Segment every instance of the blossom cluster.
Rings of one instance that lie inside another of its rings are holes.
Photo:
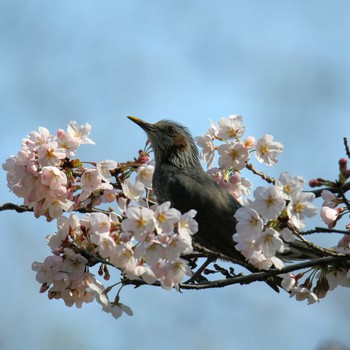
[[[252,185],[248,179],[241,177],[240,172],[246,165],[250,158],[250,154],[254,152],[256,158],[260,163],[264,163],[269,166],[275,165],[278,160],[278,156],[283,150],[283,144],[274,140],[272,135],[266,134],[257,140],[253,136],[248,136],[244,139],[242,139],[246,129],[243,125],[243,118],[239,115],[231,115],[226,118],[221,118],[217,125],[211,121],[211,125],[207,132],[203,135],[195,138],[197,144],[201,149],[200,154],[203,162],[207,164],[209,174],[223,187],[237,199],[241,201],[241,195],[247,195]],[[219,167],[214,167],[216,151],[219,156],[218,163]],[[222,143],[218,146],[214,145],[215,139]]]
[[[110,265],[115,267],[121,271],[123,276],[131,280],[140,278],[150,285],[158,281],[165,290],[177,287],[185,275],[191,275],[191,271],[186,260],[179,256],[192,252],[192,242],[191,235],[197,232],[198,226],[194,218],[197,213],[193,210],[183,214],[170,206],[170,201],[160,205],[156,205],[151,208],[129,206],[126,210],[126,217],[122,222],[116,212],[111,212],[108,216],[104,213],[88,213],[80,220],[76,214],[71,214],[69,218],[62,216],[57,220],[57,232],[47,237],[48,244],[53,254],[45,259],[43,263],[33,263],[33,270],[37,271],[37,281],[42,284],[41,291],[48,291],[49,298],[62,298],[67,306],[75,305],[79,307],[85,302],[90,302],[95,299],[103,305],[103,310],[112,313],[116,318],[121,315],[121,310],[125,311],[118,300],[113,302],[108,302],[108,293],[101,283],[89,272],[90,258],[94,257],[93,262],[98,258],[105,266]]]
[[[284,265],[282,260],[278,257],[279,253],[283,253],[288,247],[288,243],[295,239],[291,229],[294,228],[300,231],[305,225],[305,221],[307,217],[311,217],[316,215],[319,210],[311,203],[316,196],[312,193],[306,193],[302,191],[306,181],[301,177],[293,177],[285,171],[280,176],[275,185],[271,185],[267,187],[258,186],[253,194],[255,199],[247,199],[244,207],[239,208],[235,213],[235,217],[237,221],[236,232],[233,236],[234,241],[237,243],[236,247],[246,258],[251,264],[261,269],[268,269],[273,265],[277,268],[281,269]]]
[[[290,293],[290,297],[295,297],[297,301],[307,300],[309,304],[313,304],[320,300],[317,294],[311,291],[311,285],[308,283],[304,283],[300,285],[298,281],[303,275],[302,273],[297,275],[293,273],[288,273],[286,274],[282,274],[279,276],[283,278],[281,284],[284,289]]]
[[[131,309],[120,302],[120,291],[126,281],[135,280],[143,283],[159,285],[165,289],[179,288],[180,281],[192,274],[188,261],[182,257],[192,252],[192,235],[198,231],[198,225],[195,220],[196,210],[181,213],[168,202],[158,205],[152,191],[152,179],[155,166],[147,151],[139,151],[139,156],[132,161],[120,163],[110,160],[98,162],[82,162],[78,159],[72,159],[80,145],[94,143],[89,137],[91,126],[87,124],[79,126],[73,121],[68,124],[67,130],[58,130],[55,136],[42,126],[22,140],[21,148],[17,155],[7,159],[2,168],[7,171],[8,187],[32,209],[36,217],[45,216],[48,221],[57,219],[57,232],[46,238],[52,254],[42,262],[35,262],[32,267],[41,286],[40,292],[47,292],[50,299],[63,299],[66,305],[79,307],[95,300],[102,305],[102,309],[117,318],[124,313],[132,315]],[[257,140],[251,136],[243,138],[245,131],[242,116],[231,115],[210,126],[205,135],[196,138],[202,159],[207,165],[209,175],[244,205],[236,211],[236,232],[233,236],[236,246],[250,264],[260,269],[266,270],[272,267],[283,269],[285,261],[298,260],[298,244],[303,243],[296,239],[296,234],[305,228],[306,219],[316,215],[318,211],[312,202],[316,196],[310,192],[302,192],[306,182],[301,176],[293,177],[285,172],[269,187],[258,186],[253,193],[253,198],[245,198],[253,187],[252,183],[240,175],[253,153],[258,162],[271,166],[277,163],[279,154],[283,151],[283,145],[267,134]],[[338,285],[350,286],[350,271],[344,267],[340,268],[329,267],[311,270],[312,277],[300,282],[305,273],[282,275],[282,287],[298,300],[307,299],[310,305]],[[322,219],[329,228],[334,228],[338,221],[348,210],[344,204],[344,198],[340,198],[325,189],[321,194],[324,201],[320,213]],[[91,271],[92,265],[100,265],[99,274],[109,281],[109,266],[118,269],[121,274],[121,281],[106,288]],[[341,253],[350,253],[350,234],[345,234],[334,249]],[[348,179],[350,171],[346,166],[346,161],[340,160],[341,179]],[[107,211],[96,207],[104,203],[114,203],[118,212],[111,208]],[[119,284],[120,288],[112,301],[110,295],[111,289]],[[88,212],[82,217],[72,213],[67,217],[64,212],[79,211]],[[325,184],[322,179],[318,179],[313,185]],[[218,167],[214,167],[216,152],[218,156]],[[312,288],[315,279],[318,283]]]
[[[88,138],[91,128],[89,124],[79,126],[73,121],[68,124],[67,130],[58,130],[56,135],[50,134],[49,130],[43,127],[39,127],[38,131],[32,131],[27,137],[22,140],[21,147],[16,156],[12,156],[7,159],[3,167],[7,172],[8,187],[19,197],[24,199],[24,205],[33,209],[36,217],[43,215],[50,219],[59,217],[63,212],[71,210],[75,204],[76,198],[73,197],[74,187],[76,184],[68,170],[69,165],[67,164],[66,160],[74,155],[81,144],[93,144],[94,142]]]

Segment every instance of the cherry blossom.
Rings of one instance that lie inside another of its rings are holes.
[[[278,159],[277,158],[279,154],[283,151],[283,145],[279,142],[273,141],[273,136],[269,135],[270,134],[266,134],[256,142],[256,149],[255,156],[257,160],[261,163],[265,163],[267,165],[271,166],[277,163]]]
[[[192,209],[186,213],[182,214],[178,223],[178,227],[177,227],[179,234],[186,236],[190,236],[198,232],[198,224],[195,219],[194,219],[197,213],[196,210]]]
[[[51,190],[59,190],[59,191],[64,193],[68,190],[66,189],[67,183],[67,178],[65,173],[56,167],[50,166],[45,166],[47,167],[43,167],[40,173],[40,178],[41,182],[43,185],[47,185],[50,189]]]
[[[264,224],[263,226],[263,221],[255,210],[248,207],[243,207],[238,209],[234,215],[238,222],[236,226],[237,234],[244,235],[249,238],[253,238],[260,234],[263,230]]]
[[[109,183],[113,181],[113,178],[110,172],[118,167],[118,163],[112,160],[104,160],[104,161],[96,163],[96,168],[98,171],[103,181],[104,181],[107,183]]]
[[[321,196],[324,201],[322,205],[323,207],[327,207],[334,208],[342,202],[336,195],[331,192],[327,190],[323,190],[321,194]]]
[[[45,144],[52,138],[52,136],[47,128],[43,127],[39,127],[37,131],[32,131],[27,137],[22,140],[22,147],[26,148],[26,147],[31,151],[37,150],[37,149],[40,145]]]
[[[338,218],[338,210],[325,206],[323,206],[320,211],[320,215],[323,221],[328,227],[329,228],[333,228],[336,224],[336,222]]]
[[[253,192],[255,199],[251,204],[251,207],[257,211],[260,214],[267,219],[272,220],[276,218],[281,213],[285,206],[285,201],[278,191],[275,186],[270,186],[266,188],[261,186],[260,186]]]
[[[298,192],[291,195],[291,200],[287,207],[287,212],[289,216],[291,223],[298,229],[302,229],[305,225],[305,217],[311,217],[317,215],[317,209],[311,202],[314,200],[315,196],[313,193]]]
[[[336,287],[341,286],[345,287],[350,288],[350,281],[349,270],[342,269],[334,270],[336,269],[329,271],[326,276],[329,286],[329,290],[334,290]]]
[[[136,181],[141,182],[146,188],[151,189],[152,187],[152,181],[154,170],[154,164],[150,163],[140,166],[137,170],[137,172]]]
[[[283,172],[282,174],[281,172],[279,179],[277,180],[275,185],[278,190],[280,190],[281,194],[282,195],[284,199],[289,200],[291,199],[291,195],[297,193],[295,192],[301,191],[304,186],[305,186],[306,182],[304,178],[300,176],[293,178],[291,176],[288,172]]]
[[[169,201],[162,203],[162,204],[152,208],[156,209],[155,210],[154,215],[155,219],[155,223],[158,235],[159,234],[163,233],[161,232],[167,233],[171,233],[174,229],[174,223],[178,222],[181,216],[180,212],[174,208],[170,208],[171,204]]]
[[[139,242],[146,238],[147,234],[153,231],[155,227],[155,219],[154,212],[150,209],[142,207],[137,208],[135,207],[129,207],[126,211],[127,219],[123,220],[122,224],[122,229],[126,232],[131,232]]]
[[[160,281],[164,289],[169,289],[179,286],[177,285],[181,282],[185,275],[190,276],[192,276],[192,272],[189,267],[186,261],[182,259],[178,258],[171,262],[165,263],[162,267],[163,275],[160,279]]]
[[[276,252],[283,252],[284,248],[284,246],[283,242],[280,237],[279,233],[275,230],[271,228],[268,228],[262,232],[255,240],[255,245],[256,249],[261,250],[265,257],[267,258],[271,258],[275,256]]]
[[[145,187],[143,183],[139,181],[134,182],[130,179],[126,179],[122,185],[123,192],[125,196],[131,200],[135,201],[137,203],[139,202],[141,197],[144,192]]]
[[[200,156],[203,162],[207,164],[207,168],[209,169],[213,167],[215,158],[215,146],[213,142],[213,137],[208,134],[204,134],[206,135],[196,137],[195,140],[197,144],[201,149],[200,154]]]
[[[287,291],[291,291],[293,288],[297,283],[295,275],[292,273],[288,273],[284,274],[278,275],[283,278],[281,284],[282,287]]]
[[[59,166],[64,158],[66,158],[66,154],[64,150],[65,149],[59,148],[59,147],[58,143],[56,141],[52,141],[41,145],[39,146],[37,151],[38,161],[41,166],[45,166],[49,165],[54,166]]]
[[[244,168],[246,164],[246,162],[249,158],[249,153],[247,148],[241,143],[237,142],[238,143],[223,144],[218,147],[218,152],[220,156],[219,160],[219,164],[220,168],[225,169],[232,167],[236,170],[240,170]]]
[[[67,133],[71,134],[71,135],[79,141],[79,144],[94,144],[96,143],[89,138],[88,137],[91,131],[91,125],[87,123],[84,125],[78,126],[78,124],[74,121],[70,121],[67,128]]]
[[[119,303],[115,303],[109,304],[109,306],[103,309],[103,311],[111,313],[113,316],[113,317],[117,319],[122,316],[123,312],[124,313],[132,317],[133,313],[130,307],[124,304],[117,302]]]
[[[244,132],[245,132],[245,128],[243,125],[243,121],[242,116],[238,115],[230,115],[229,117],[225,118],[221,118],[218,123],[218,128],[217,137],[225,141],[234,139],[238,139],[243,136]]]
[[[244,146],[248,149],[252,149],[255,148],[256,142],[255,138],[253,136],[249,136],[244,140],[242,141]]]
[[[298,287],[292,287],[290,295],[290,297],[294,297],[295,295],[296,300],[301,301],[306,299],[308,300],[308,304],[312,304],[318,301],[319,301],[317,295],[309,290],[308,288],[300,286],[296,286]]]

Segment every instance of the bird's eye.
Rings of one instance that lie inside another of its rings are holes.
[[[176,132],[176,130],[174,126],[169,125],[168,128],[168,133],[171,134],[175,134]]]

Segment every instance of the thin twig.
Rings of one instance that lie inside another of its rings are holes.
[[[348,210],[350,211],[350,205],[349,201],[345,195],[344,191],[341,188],[339,192],[339,193],[342,199],[344,204],[345,204]]]
[[[307,235],[317,233],[335,233],[346,234],[350,234],[350,231],[343,230],[331,229],[320,227],[315,227],[315,229],[310,230],[302,232],[300,233],[303,235]]]
[[[326,187],[315,190],[309,190],[304,192],[309,192],[314,193],[317,198],[320,197],[323,190],[327,190],[335,194],[337,194],[341,192],[341,191],[345,193],[346,192],[350,190],[350,180],[339,187]]]
[[[264,173],[257,170],[256,170],[252,164],[247,162],[245,167],[249,170],[253,172],[254,174],[259,176],[264,180],[268,182],[268,183],[275,184],[275,179],[264,174]]]
[[[346,154],[349,159],[350,157],[350,150],[347,138],[345,137],[343,138]]]
[[[293,234],[295,235],[309,247],[316,252],[318,251],[324,254],[331,256],[338,257],[342,257],[346,256],[345,254],[337,252],[336,251],[324,248],[321,247],[305,239],[302,234],[300,234],[297,230],[293,229],[292,230]]]
[[[202,265],[194,274],[190,279],[185,282],[185,284],[188,284],[198,280],[198,279],[201,275],[201,274],[206,268],[209,265],[215,260],[215,258],[209,257]]]

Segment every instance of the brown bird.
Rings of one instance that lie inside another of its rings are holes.
[[[236,220],[233,216],[241,204],[207,174],[203,169],[199,160],[198,150],[194,141],[187,128],[172,121],[162,120],[154,124],[150,124],[135,117],[129,116],[128,118],[137,124],[146,132],[153,149],[155,158],[155,169],[152,182],[154,192],[160,205],[166,201],[170,201],[173,207],[183,213],[193,209],[197,210],[196,220],[199,226],[199,230],[192,238],[200,245],[223,255],[254,272],[259,270],[248,263],[243,255],[235,249],[235,243],[232,238],[236,230]],[[312,259],[324,256],[319,252],[315,252],[302,242],[294,241],[285,246],[285,251],[277,256],[285,261]],[[276,276],[270,278],[266,281],[274,290],[279,291],[281,279]]]

